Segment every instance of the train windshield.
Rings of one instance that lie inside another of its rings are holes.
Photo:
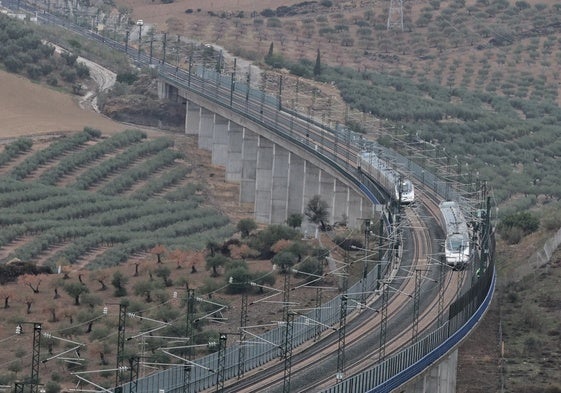
[[[447,242],[447,249],[454,252],[465,252],[468,248],[469,245],[465,239],[465,237],[459,234],[455,234],[448,237]]]
[[[401,187],[402,194],[403,193],[410,193],[412,190],[412,186],[411,182],[407,181],[406,182],[402,182]]]

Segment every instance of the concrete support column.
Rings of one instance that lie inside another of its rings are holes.
[[[269,140],[259,135],[258,140],[255,193],[255,220],[262,223],[271,223],[271,217],[272,185],[274,144]]]
[[[168,87],[169,85],[160,79],[159,78],[157,84],[158,98],[161,99],[161,100],[169,98],[168,91]]]
[[[213,142],[214,128],[215,114],[212,112],[204,108],[201,108],[200,115],[200,125],[198,141],[198,146],[199,148],[211,151]]]
[[[319,173],[320,171],[318,167],[305,160],[304,188],[304,198],[303,205],[305,206],[312,197],[319,194],[320,190],[319,183]]]
[[[457,368],[458,353],[456,349],[455,351],[448,355],[444,360],[439,363],[437,367],[432,367],[429,372],[425,377],[424,392],[447,393],[455,393]]]
[[[229,122],[228,139],[228,148],[226,168],[226,180],[233,182],[240,182],[242,173],[242,157],[243,127],[231,121]]]
[[[158,81],[158,87],[157,85],[158,95],[159,99],[165,100],[169,100],[175,102],[179,102],[183,100],[179,95],[179,91],[177,87],[162,81]]]
[[[258,146],[258,138],[257,134],[244,128],[242,133],[243,137],[242,146],[242,164],[240,188],[240,203],[251,203],[255,202],[256,167]]]
[[[329,211],[329,215],[326,224],[333,224],[335,220],[335,178],[328,173],[320,169],[319,186],[319,195],[327,202]]]
[[[197,105],[188,101],[187,100],[186,107],[185,132],[185,134],[190,135],[198,135],[200,130],[201,110],[200,106]]]
[[[349,188],[345,184],[340,181],[336,179],[335,184],[333,211],[334,221],[342,222],[347,221],[348,226],[352,226],[352,223],[348,219],[349,215],[348,202],[348,196]]]
[[[229,123],[228,119],[226,119],[218,115],[215,115],[214,119],[213,136],[211,145],[212,153],[212,164],[225,167],[227,163],[228,157],[228,129]]]
[[[273,151],[272,187],[271,200],[271,223],[280,224],[286,222],[287,216],[288,191],[289,157],[289,151],[275,143]]]
[[[304,210],[310,199],[319,194],[320,190],[319,181],[319,168],[307,161],[305,161],[304,187],[303,198],[303,208]],[[304,232],[308,234],[317,233],[317,229],[315,224],[308,223],[303,225]],[[329,208],[331,209],[331,205]]]
[[[289,156],[288,185],[287,210],[287,216],[296,213],[302,214],[304,211],[304,193],[305,171],[305,160],[294,153],[290,153]]]
[[[455,393],[456,391],[457,368],[458,354],[457,349],[440,360],[438,364],[433,365],[421,375],[420,375],[414,380],[396,390],[396,392],[411,393]]]
[[[363,208],[362,204],[363,200],[362,196],[355,192],[350,188],[348,188],[348,198],[347,202],[348,208],[348,225],[352,227],[356,227],[359,218],[364,218],[363,212]]]

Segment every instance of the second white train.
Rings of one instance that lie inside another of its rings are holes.
[[[444,252],[446,263],[450,266],[456,269],[464,268],[470,261],[470,235],[467,223],[458,203],[453,201],[445,201],[440,203],[439,207],[441,212],[446,237],[444,247]]]

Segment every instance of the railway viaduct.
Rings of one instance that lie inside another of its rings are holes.
[[[212,163],[226,167],[227,180],[240,183],[240,202],[254,203],[255,220],[265,223],[283,223],[291,213],[302,213],[311,196],[320,195],[331,206],[329,222],[344,221],[351,226],[359,226],[359,218],[368,217],[388,201],[388,195],[373,182],[363,177],[356,162],[361,145],[350,132],[330,130],[311,119],[283,108],[279,98],[269,96],[231,78],[203,69],[186,72],[166,62],[159,62],[159,96],[184,102],[186,109],[185,133],[198,135],[199,147],[212,151]],[[384,359],[370,369],[349,377],[321,392],[330,393],[371,392],[436,393],[455,393],[457,347],[479,322],[489,306],[495,286],[495,271],[492,256],[483,272],[449,308],[445,318],[440,318],[437,326],[416,341]],[[44,10],[38,14],[34,4],[9,2],[8,6],[34,14],[40,23],[63,25],[67,29],[128,55],[137,66],[153,66],[152,56],[140,51],[132,53],[127,44],[101,36]],[[119,387],[120,392],[186,392],[185,377],[187,368],[176,367]],[[448,198],[449,186],[407,159],[399,164],[410,171],[412,176],[441,196]],[[324,326],[332,326],[338,321],[346,296],[340,295],[324,308],[329,311]],[[279,349],[275,346],[253,358],[247,358],[246,362],[260,366],[274,358]],[[207,369],[193,368],[192,374],[202,373],[198,380],[199,386],[208,389],[214,384],[215,376]],[[281,341],[276,337],[285,333],[278,330],[269,332],[270,343]],[[367,278],[370,288],[377,280],[372,270]],[[218,359],[209,357],[206,364],[213,367]],[[304,326],[302,335],[310,337],[310,330]],[[481,250],[489,253],[489,242]],[[232,352],[225,358],[236,356]]]
[[[272,112],[267,112],[264,105],[246,102],[236,110],[230,97],[230,104],[212,98],[213,93],[219,96],[220,88],[207,86],[208,94],[200,94],[201,84],[193,89],[193,81],[176,81],[163,75],[158,84],[160,97],[184,102],[186,109],[185,134],[198,135],[198,147],[212,152],[212,163],[226,168],[226,180],[240,183],[240,202],[254,203],[255,220],[264,223],[283,223],[291,213],[303,213],[307,201],[314,195],[318,194],[330,204],[330,222],[347,221],[350,226],[359,224],[362,217],[371,217],[374,210],[380,209],[387,195],[375,189],[370,193],[356,183],[360,176],[356,172],[356,157],[352,156],[351,161],[343,162],[339,159],[327,162],[320,159],[326,147],[316,138],[311,138],[308,123],[305,134],[298,134],[295,130],[294,122],[302,120],[294,118],[293,114],[283,114],[290,119],[291,127],[288,138],[277,131],[282,103],[272,102]],[[375,390],[408,393],[430,392],[435,393],[452,393],[456,391],[457,345],[452,350],[438,354],[429,367],[422,368],[399,383],[397,389]],[[346,173],[333,168],[336,162]],[[322,130],[316,129],[313,134],[317,136]],[[225,89],[223,95],[234,94]],[[240,95],[243,102],[245,93]]]
[[[173,85],[169,80],[159,79],[159,97],[183,101],[186,107],[185,134],[198,135],[198,147],[212,152],[212,164],[224,167],[226,171],[226,180],[240,184],[239,203],[253,203],[256,221],[268,224],[280,224],[285,223],[289,215],[295,213],[303,213],[307,203],[313,196],[318,195],[327,202],[329,209],[329,223],[344,222],[351,226],[360,225],[360,218],[371,217],[376,205],[361,191],[356,183],[351,181],[320,158],[324,146],[309,136],[293,134],[294,138],[287,138],[275,130],[273,117],[265,118],[260,104],[248,103],[260,115],[249,117],[238,111],[232,111],[217,100],[210,99],[180,85]],[[310,154],[310,148],[317,154]],[[263,126],[273,123],[273,127]]]

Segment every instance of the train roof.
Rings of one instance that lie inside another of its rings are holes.
[[[446,234],[449,235],[456,233],[463,234],[468,234],[468,229],[467,224],[464,216],[457,202],[451,201],[443,201],[439,206],[443,217],[446,230]]]

